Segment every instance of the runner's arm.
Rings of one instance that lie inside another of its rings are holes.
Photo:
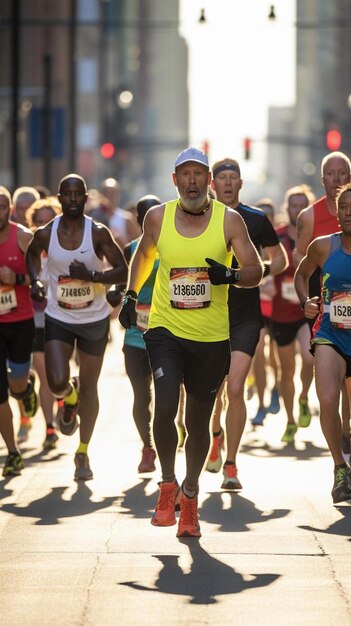
[[[37,281],[41,270],[42,265],[41,263],[43,250],[47,252],[50,235],[50,231],[47,227],[43,227],[36,230],[27,248],[25,258],[26,256],[26,264],[31,283]]]
[[[149,276],[153,268],[157,252],[156,243],[160,226],[160,218],[161,214],[160,207],[159,206],[149,209],[144,219],[143,232],[131,261],[128,281],[126,289],[134,291],[137,295]]]
[[[264,250],[268,258],[264,262],[264,276],[270,275],[274,276],[282,272],[287,268],[289,263],[286,251],[282,243],[280,241],[277,245],[265,247]]]
[[[310,206],[300,212],[297,218],[297,223],[295,247],[293,254],[294,261],[296,266],[298,265],[301,260],[306,254],[308,246],[312,240],[313,234],[313,208],[314,207]]]
[[[229,236],[229,243],[239,264],[238,272],[240,275],[239,281],[235,283],[235,286],[248,288],[258,286],[263,276],[263,265],[258,253],[249,236],[245,222],[242,218],[236,211],[227,209],[226,222],[226,231]]]
[[[127,265],[122,251],[120,247],[116,242],[110,230],[102,224],[98,223],[93,225],[93,241],[96,254],[101,259],[105,258],[110,267],[106,270],[98,271],[91,269],[77,259],[72,262],[69,267],[69,273],[72,278],[77,278],[81,280],[86,280],[106,285],[125,284],[127,277]]]
[[[327,257],[329,248],[329,236],[327,237],[319,238],[315,240],[308,246],[306,255],[302,259],[299,264],[294,276],[294,286],[300,302],[300,305],[305,314],[306,318],[312,319],[319,313],[319,307],[320,297],[316,296],[312,298],[309,298],[309,279],[312,274],[318,267],[322,267],[324,261]]]

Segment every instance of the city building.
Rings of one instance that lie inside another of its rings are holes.
[[[0,159],[0,181],[11,189],[24,184],[42,184],[55,191],[60,178],[71,171],[77,171],[86,179],[90,187],[98,187],[101,180],[109,176],[119,179],[122,189],[122,203],[133,202],[145,193],[155,193],[163,198],[174,192],[170,174],[176,154],[188,144],[187,47],[179,32],[179,2],[158,0],[1,0],[0,29],[2,45],[2,61],[0,65],[0,133],[2,144]]]

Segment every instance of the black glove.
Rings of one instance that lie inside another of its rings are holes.
[[[132,290],[128,290],[125,294],[122,300],[122,307],[119,314],[119,320],[121,325],[126,329],[130,328],[137,325],[137,319],[136,310],[137,296],[136,292]]]
[[[208,269],[208,274],[210,281],[213,285],[229,284],[233,284],[237,283],[240,278],[240,273],[236,270],[228,267],[212,259],[206,257],[206,261],[210,266]]]
[[[30,286],[30,294],[32,299],[38,302],[42,302],[46,300],[46,295],[44,286],[42,282],[38,279],[31,281]]]
[[[107,292],[106,297],[107,302],[113,307],[117,307],[121,302],[122,298],[122,295],[120,286],[116,285],[112,287],[111,287],[109,291]]]

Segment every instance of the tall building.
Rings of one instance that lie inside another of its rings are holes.
[[[270,112],[269,129],[269,141],[267,178],[281,200],[287,187],[302,182],[309,184],[318,196],[323,190],[320,179],[320,166],[322,158],[333,149],[340,149],[351,157],[351,3],[346,1],[334,2],[327,0],[296,0],[296,24],[291,24],[296,30],[296,105],[291,108],[272,108]]]
[[[0,64],[0,131],[2,142],[0,158],[0,182],[11,188],[26,184],[44,184],[54,191],[60,178],[71,171],[76,171],[86,178],[89,187],[98,187],[102,179],[111,176],[121,181],[123,203],[137,200],[143,193],[155,193],[163,198],[174,192],[170,175],[176,154],[188,144],[187,48],[178,31],[179,19],[178,1],[168,2],[161,0],[59,0],[1,0],[0,27],[3,60]]]

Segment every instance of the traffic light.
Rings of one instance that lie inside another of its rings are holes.
[[[335,151],[340,149],[342,142],[342,136],[340,131],[336,128],[330,128],[326,133],[325,139],[326,143],[326,147],[331,151]]]
[[[209,142],[206,140],[205,139],[202,143],[202,144],[201,148],[204,153],[208,155],[209,153]]]
[[[106,142],[102,144],[100,148],[100,152],[103,158],[107,159],[111,159],[114,156],[115,152],[115,145],[109,142]]]
[[[243,141],[244,154],[244,158],[245,160],[249,160],[251,157],[252,138],[245,137]]]

